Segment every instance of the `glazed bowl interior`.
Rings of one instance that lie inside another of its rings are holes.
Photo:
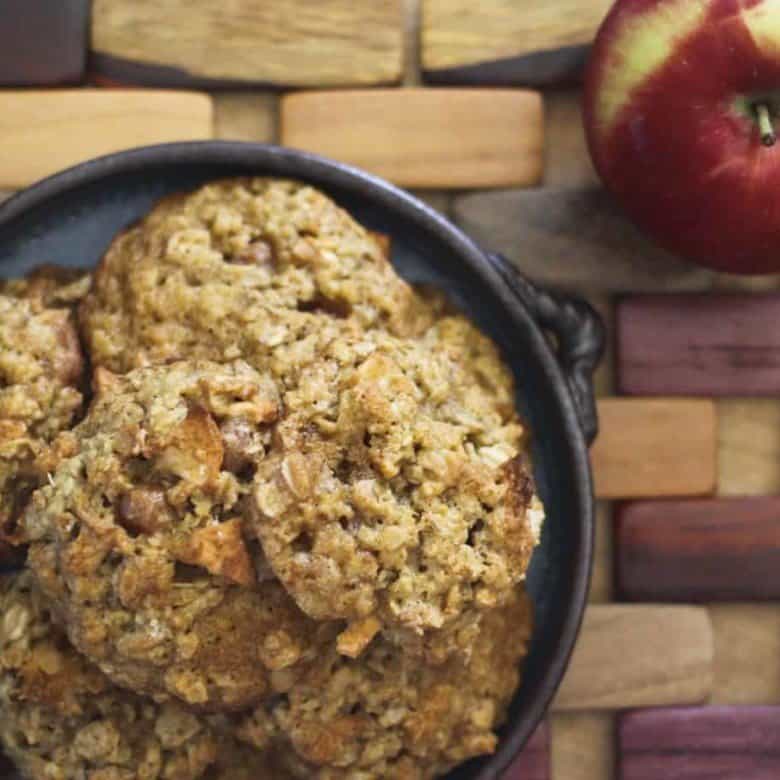
[[[206,181],[233,175],[285,176],[305,180],[325,191],[368,227],[392,236],[392,259],[399,272],[411,282],[432,284],[445,290],[458,307],[498,343],[517,380],[517,405],[531,429],[535,476],[548,514],[541,544],[535,553],[527,582],[535,606],[536,626],[521,688],[513,700],[498,752],[493,757],[474,760],[447,776],[460,779],[498,777],[543,714],[564,669],[581,615],[589,571],[591,548],[591,497],[586,452],[573,409],[548,346],[523,309],[470,241],[423,204],[372,177],[311,156],[268,146],[212,143],[155,147],[112,156],[79,166],[42,182],[0,207],[0,276],[20,275],[44,262],[89,268],[96,264],[115,233],[147,212],[157,199],[171,192],[191,189]]]

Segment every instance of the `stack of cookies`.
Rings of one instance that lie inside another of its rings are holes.
[[[437,296],[418,293],[396,275],[388,259],[388,241],[366,230],[324,195],[304,184],[264,178],[212,183],[191,194],[169,197],[114,241],[91,279],[44,271],[0,289],[0,520],[3,536],[24,562],[3,580],[0,632],[0,737],[6,752],[28,778],[52,780],[132,780],[215,778],[430,778],[496,747],[496,729],[516,688],[531,629],[531,610],[522,584],[544,518],[526,456],[525,431],[515,412],[513,381],[492,343]]]

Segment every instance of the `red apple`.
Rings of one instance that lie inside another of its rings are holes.
[[[601,177],[635,221],[669,250],[710,267],[736,273],[780,272],[780,149],[774,127],[780,132],[780,0],[617,0],[598,34],[589,64],[585,92],[585,124],[590,150]]]

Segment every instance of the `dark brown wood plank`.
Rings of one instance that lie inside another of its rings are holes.
[[[619,303],[617,310],[617,366],[619,387],[622,393],[640,395],[774,396],[780,393],[780,294],[759,294],[691,295],[654,295],[629,297]]]
[[[780,775],[780,707],[704,707],[645,710],[621,715],[618,728],[620,780],[776,780]]]
[[[4,0],[0,4],[0,86],[25,86],[75,84],[83,80],[88,44],[89,0]]]
[[[523,750],[503,776],[501,780],[549,780],[550,775],[549,741],[550,737],[547,722],[542,722],[538,727],[527,743]]]
[[[19,775],[10,759],[9,759],[4,755],[0,754],[0,780],[19,780]]]
[[[619,592],[624,599],[641,601],[700,602],[704,601],[769,600],[780,598],[780,497],[758,497],[757,498],[638,502],[621,506],[618,511],[616,525],[616,554]]]
[[[600,188],[552,188],[476,193],[456,198],[453,211],[456,222],[485,247],[505,254],[520,270],[539,282],[567,289],[619,292],[646,292],[709,289],[714,274],[683,262],[655,246],[627,220],[616,203]]]

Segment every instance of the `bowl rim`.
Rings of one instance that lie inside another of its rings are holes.
[[[317,186],[331,186],[350,193],[370,197],[378,207],[393,211],[396,216],[433,235],[484,280],[497,300],[508,312],[514,324],[528,331],[531,349],[553,387],[569,446],[577,493],[579,542],[571,579],[572,585],[556,648],[548,659],[541,679],[520,713],[504,725],[505,732],[496,751],[475,774],[479,780],[497,780],[510,765],[543,718],[560,684],[569,662],[583,618],[593,558],[595,510],[592,479],[587,446],[578,421],[574,403],[557,360],[548,341],[526,307],[511,290],[480,247],[458,227],[421,200],[384,180],[361,169],[308,152],[275,145],[243,141],[205,140],[157,144],[116,152],[81,162],[38,181],[19,191],[0,205],[0,227],[58,195],[113,175],[135,173],[157,166],[237,165],[263,168],[263,175],[277,175],[312,181]]]

